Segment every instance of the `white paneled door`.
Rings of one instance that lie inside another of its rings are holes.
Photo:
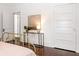
[[[72,5],[67,5],[59,6],[55,7],[55,33],[56,37],[55,42],[55,47],[69,50],[75,51],[76,49],[76,44],[75,46],[76,42],[75,34],[76,36],[75,25],[75,11],[74,4],[70,4]]]

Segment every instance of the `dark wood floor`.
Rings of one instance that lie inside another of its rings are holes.
[[[43,47],[45,48],[37,48],[37,53],[36,54],[40,56],[79,56],[79,53],[71,52],[72,51],[67,51],[59,49],[47,47]]]
[[[70,51],[68,51],[61,49],[54,48],[48,47],[44,47],[40,48],[36,47],[36,52],[37,56],[79,56],[79,53],[74,52]],[[26,47],[27,47],[26,43],[25,46]]]
[[[40,48],[36,47],[36,52],[37,56],[79,56],[79,53],[77,53],[75,52],[62,49],[54,48],[48,47],[44,47]],[[27,47],[26,44],[25,47]]]

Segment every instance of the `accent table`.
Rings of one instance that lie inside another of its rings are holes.
[[[24,32],[24,44],[26,40],[26,38],[25,34],[27,34],[27,39],[27,43],[29,43],[29,38],[28,37],[29,35],[28,34],[34,34],[32,35],[37,34],[38,36],[38,44],[34,44],[35,46],[39,48],[44,47],[44,33],[40,33],[36,32],[38,33],[34,32]]]

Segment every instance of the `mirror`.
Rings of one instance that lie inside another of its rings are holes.
[[[41,15],[39,14],[35,15],[28,16],[28,27],[32,30],[40,30],[41,28]]]

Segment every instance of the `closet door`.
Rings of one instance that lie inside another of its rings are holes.
[[[69,4],[71,5],[64,5],[55,7],[55,33],[56,37],[55,42],[55,47],[69,50],[75,51],[76,47],[75,45],[76,43],[75,38],[76,40],[75,35],[76,35],[75,32],[75,11],[74,4]]]

